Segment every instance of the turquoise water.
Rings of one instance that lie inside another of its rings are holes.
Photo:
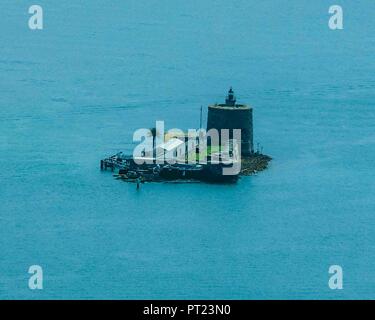
[[[197,1],[127,1],[37,1],[44,9],[44,31],[30,31],[27,24],[30,1],[1,1],[0,109],[0,299],[82,299],[87,298],[110,299],[192,299],[311,299],[375,298],[375,220],[374,179],[375,137],[374,122],[375,80],[374,1],[339,1],[344,10],[344,30],[334,32],[328,28],[328,9],[333,1],[248,1]],[[99,170],[99,160],[120,150],[130,151],[133,130],[154,125],[156,120],[164,120],[167,127],[194,128],[198,126],[200,105],[221,102],[230,84],[234,87],[239,101],[254,106],[255,138],[274,159],[267,170],[255,176],[242,178],[237,185],[177,184],[145,184],[138,193],[134,185],[120,182]],[[328,267],[335,263],[344,269],[344,290],[334,291],[328,288]],[[28,288],[28,267],[34,264],[43,266],[44,290],[32,291]]]

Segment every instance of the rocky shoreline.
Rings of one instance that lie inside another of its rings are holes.
[[[245,176],[249,176],[261,171],[265,170],[268,166],[269,162],[273,159],[269,156],[265,155],[256,153],[248,157],[242,157],[241,166],[241,170],[240,175]]]

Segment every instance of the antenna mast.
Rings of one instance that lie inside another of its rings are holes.
[[[199,129],[202,129],[202,106],[201,104],[200,111],[200,124]]]

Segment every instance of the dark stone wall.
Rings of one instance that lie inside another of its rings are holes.
[[[209,106],[208,109],[207,130],[214,128],[218,130],[225,129],[241,129],[241,152],[243,156],[247,156],[253,153],[253,117],[252,108],[247,106],[235,107],[231,107]],[[232,138],[232,130],[230,134]]]

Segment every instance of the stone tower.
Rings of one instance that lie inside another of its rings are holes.
[[[232,88],[230,88],[229,92],[224,104],[217,104],[208,106],[207,131],[214,128],[220,131],[222,129],[230,129],[230,138],[233,138],[233,129],[241,129],[241,150],[242,156],[250,156],[254,152],[253,145],[253,116],[252,109],[250,106],[242,104],[236,104],[236,99]]]

